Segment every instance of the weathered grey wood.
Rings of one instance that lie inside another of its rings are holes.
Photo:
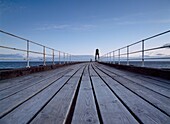
[[[0,106],[1,104],[0,111],[0,117],[1,117],[5,114],[12,110],[14,108],[21,104],[25,101],[29,99],[33,96],[35,95],[46,88],[47,87],[54,83],[54,81],[55,81],[62,77],[62,76],[57,75],[51,78],[47,81],[46,80],[41,82],[42,83],[39,83],[20,92],[16,93],[16,94],[9,97],[0,101]],[[76,69],[80,67],[78,65],[78,67],[73,70],[74,71],[69,72],[70,74],[73,73],[74,73],[78,70]]]
[[[112,77],[112,73],[108,71],[103,69],[103,71],[109,75],[116,80],[120,82],[119,83],[128,88],[132,91],[140,96],[154,105],[163,111],[170,116],[170,99],[159,94],[140,85],[139,85],[136,83],[126,79],[118,76],[116,77]]]
[[[84,68],[83,68],[79,70],[68,82],[58,93],[44,108],[43,110],[39,112],[37,116],[30,122],[33,124],[49,124],[47,123],[54,124],[60,124],[64,123],[69,112],[71,105],[72,102],[78,85],[80,78],[80,77],[82,73]]]
[[[165,96],[169,97],[170,99],[170,90],[167,86],[167,89],[166,87],[162,87],[162,86],[154,84],[156,83],[156,81],[153,83],[147,82],[149,81],[141,80],[139,76],[139,78],[133,78],[128,76],[124,76],[125,78],[137,83],[142,86],[146,87],[152,90],[164,95]],[[161,85],[161,82],[160,83]]]
[[[64,85],[71,76],[65,76],[56,81],[48,87],[46,88],[41,92],[36,95],[19,106],[8,114],[2,118],[1,117],[0,123],[5,123],[9,124],[11,123],[16,124],[21,123],[23,124],[28,122],[42,107],[47,104],[47,102],[52,99],[63,85],[64,87]],[[77,71],[75,68],[74,73]]]
[[[21,83],[25,81],[28,81],[32,79],[32,77],[37,77],[37,75],[31,76],[34,74],[29,74],[31,75],[27,75],[14,78],[3,80],[0,81],[0,91],[3,90],[7,89],[8,88],[12,87]]]
[[[67,67],[69,66],[65,67],[65,66],[60,68],[54,69],[56,70],[52,70],[41,72],[35,73],[23,76],[17,77],[16,78],[8,79],[0,81],[0,91],[5,90],[9,88],[14,87],[21,84],[26,83],[32,82],[31,81],[36,79],[37,78],[49,77],[50,75],[48,74],[53,74],[59,71],[62,71],[68,69],[68,68],[73,69],[74,67],[74,65],[70,65],[72,66]]]
[[[148,124],[166,124],[170,122],[170,118],[166,115],[150,104],[144,100],[142,99],[138,96],[123,86],[121,85],[110,77],[109,76],[105,76],[103,77],[102,77],[109,86],[119,97],[136,116],[141,122]],[[97,72],[101,75],[102,73],[101,71],[96,68],[95,68]]]
[[[170,80],[161,78],[159,77],[155,77],[147,75],[142,76],[148,79],[156,80],[162,82],[169,84],[170,84]]]
[[[29,82],[22,83],[18,85],[7,89],[0,92],[1,96],[0,94],[0,100],[1,100],[9,96],[16,94],[16,93],[26,89],[33,86],[34,85],[38,84],[36,83],[42,83],[40,82],[50,79],[48,78],[53,78],[55,76],[61,76],[71,71],[73,69],[66,69],[68,70],[60,71],[59,71],[53,74],[49,74],[48,76],[43,77],[39,77],[35,79],[34,77],[33,79],[28,81]]]
[[[111,124],[115,123],[120,124],[133,124],[138,123],[135,119],[131,114],[119,100],[112,92],[107,86],[101,79],[101,78],[97,76],[93,76],[96,75],[96,74],[92,68],[90,68],[91,75],[92,81],[94,88],[97,99],[99,106],[103,122],[107,124]]]
[[[165,88],[170,89],[170,83],[169,84],[161,81],[155,80],[150,78],[142,77],[142,76],[136,76],[136,78],[140,79],[140,80],[146,81],[150,83],[153,83],[157,85]],[[170,82],[170,81],[169,82]]]
[[[115,68],[106,66],[107,65],[101,65],[101,64],[98,66],[103,67],[106,69],[108,69],[114,71],[114,73],[121,74],[121,76],[124,76],[135,77],[142,80],[152,83],[162,86],[168,88],[169,87],[170,89],[170,80],[163,79],[155,77],[143,75],[142,74],[130,72],[125,70],[124,72],[124,70],[120,70]]]
[[[138,79],[133,78],[129,77],[131,76],[125,75],[122,77],[132,80],[140,85],[150,89],[163,95],[169,98],[170,98],[170,90],[166,88],[156,85],[152,83],[149,83],[149,82]],[[122,75],[120,71],[120,73],[118,72],[115,73],[115,69],[111,68],[113,69],[110,69],[108,70],[120,76]]]
[[[100,123],[99,120],[97,113],[95,102],[94,98],[91,84],[90,79],[88,72],[88,68],[86,66],[86,68],[83,75],[81,83],[79,92],[75,108],[73,117],[72,122],[74,124],[98,124]]]
[[[165,124],[169,124],[170,120],[170,99],[162,93],[166,91],[156,91],[164,88],[169,90],[169,81],[149,76],[133,73],[112,68],[104,65],[93,63],[83,63],[75,65],[44,72],[32,74],[30,75],[11,79],[0,81],[0,97],[7,95],[4,99],[0,100],[0,124],[23,123],[33,123],[31,124],[44,123],[56,124],[66,123],[66,121],[73,113],[72,123],[98,123],[102,122],[107,123],[132,123]],[[90,76],[93,82],[91,82],[87,68],[85,70],[82,79],[81,86],[79,81],[83,71],[83,67],[93,64],[97,74],[90,65]],[[77,99],[76,106],[74,103],[76,97]],[[74,114],[72,107],[75,105]],[[102,72],[98,69],[102,69],[105,73]],[[78,88],[79,89],[78,98],[77,95]],[[151,86],[158,87],[155,89]]]

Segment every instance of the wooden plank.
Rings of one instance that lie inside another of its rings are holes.
[[[138,79],[133,78],[129,77],[131,76],[125,75],[123,77],[127,79],[133,80],[136,84],[137,83],[142,86],[154,91],[167,97],[170,98],[170,90],[166,88],[162,87],[159,86],[152,83],[149,83],[149,82]],[[108,70],[112,72],[112,73],[116,74],[121,77],[122,77],[122,75],[121,73],[116,73],[118,72],[115,73],[115,69],[112,68]]]
[[[83,75],[81,83],[79,92],[75,108],[73,117],[72,122],[74,124],[92,124],[90,123],[96,124],[100,123],[99,120],[97,113],[95,102],[94,98],[91,84],[90,79],[88,72],[88,68],[86,66],[86,68]]]
[[[56,81],[48,87],[46,88],[41,92],[36,95],[19,106],[2,118],[1,117],[0,123],[11,123],[15,124],[22,123],[26,123],[30,121],[35,115],[38,111],[39,111],[53,98],[69,79],[71,77],[65,76],[67,77],[63,77]],[[78,70],[74,70],[75,73]]]
[[[155,80],[169,84],[170,84],[170,80],[164,79],[158,77],[154,77],[146,75],[144,75],[145,78],[149,78],[150,79]]]
[[[5,90],[9,88],[14,87],[23,83],[26,83],[31,82],[31,81],[36,79],[37,78],[41,78],[49,76],[48,74],[53,74],[59,71],[65,70],[69,68],[67,67],[69,66],[65,67],[58,68],[54,70],[52,70],[41,72],[36,73],[27,75],[14,78],[10,79],[8,79],[0,81],[0,91]],[[75,68],[74,67],[74,65],[68,67],[71,69]]]
[[[133,82],[122,77],[116,76],[118,77],[112,77],[112,73],[106,70],[102,70],[106,73],[111,77],[113,78],[121,84],[133,92],[140,96],[147,101],[152,104],[159,109],[165,113],[170,116],[170,99],[148,89],[140,85],[139,85],[135,82]]]
[[[12,87],[21,83],[27,81],[31,80],[33,76],[32,76],[34,74],[29,74],[31,75],[27,75],[14,78],[3,80],[0,81],[0,91],[3,90],[7,89],[8,88]],[[34,75],[34,77],[35,77],[39,76],[37,75],[38,74]]]
[[[17,93],[16,94],[9,97],[0,101],[0,118],[5,114],[9,112],[14,109],[14,108],[18,106],[32,97],[40,92],[54,83],[54,82],[64,76],[60,76],[56,75],[57,76],[50,78],[47,82],[46,80],[41,82],[42,83],[39,83],[22,91]],[[78,70],[77,69],[77,68],[74,69],[74,70],[69,73],[73,73]]]
[[[144,80],[141,80],[140,77],[135,77],[137,78],[134,77],[124,76],[125,78],[130,80],[140,85],[148,88],[161,94],[170,98],[170,88],[169,90],[170,87],[161,86],[160,83],[161,85],[161,82],[159,82],[160,84],[156,85],[158,84],[154,84],[157,82],[155,80],[154,83],[149,82]]]
[[[31,124],[48,124],[48,123],[52,124],[56,124],[56,121],[59,124],[61,124],[65,122],[71,106],[71,104],[73,101],[74,96],[76,92],[76,90],[78,86],[80,78],[84,68],[83,68],[79,70],[68,82],[58,93],[41,111],[38,114],[31,122]]]
[[[107,86],[101,79],[101,78],[97,76],[92,76],[96,74],[92,68],[90,68],[90,71],[92,75],[91,77],[94,88],[94,89],[98,103],[102,118],[103,122],[103,123],[110,124],[114,123],[121,124],[133,124],[138,123],[135,119],[122,103],[120,101]]]
[[[170,89],[170,83],[166,83],[161,81],[155,80],[151,78],[147,78],[142,76],[137,76],[136,78],[140,79],[141,80],[146,81],[150,83],[153,83],[157,85],[165,88]],[[169,80],[169,82],[170,82],[170,81]]]
[[[108,69],[114,71],[114,73],[121,74],[121,76],[127,76],[140,78],[140,79],[148,82],[153,83],[157,85],[158,85],[168,88],[170,87],[170,80],[163,79],[150,76],[142,75],[142,74],[130,72],[125,70],[126,71],[121,70],[111,67],[104,65],[99,64],[102,65],[99,67],[105,67],[103,68]]]
[[[161,124],[165,124],[170,122],[170,120],[169,116],[168,116],[144,100],[140,98],[140,97],[129,90],[110,77],[108,75],[107,79],[106,76],[101,78],[103,78],[103,79],[106,83],[124,103],[134,115],[137,119],[138,118],[141,123],[146,123],[150,124],[154,123]],[[100,76],[102,73],[104,72],[102,72],[96,68],[95,68],[97,72]]]
[[[39,77],[35,79],[33,76],[32,80],[27,81],[29,82],[25,81],[25,82],[18,85],[16,85],[13,87],[11,87],[5,90],[1,91],[0,92],[1,96],[0,94],[0,100],[1,100],[17,93],[30,87],[32,87],[32,86],[37,84],[38,83],[42,83],[40,82],[50,79],[48,78],[53,78],[55,76],[61,76],[71,71],[71,69],[66,69],[68,70],[60,71],[59,71],[53,74],[49,74],[48,76],[43,77]]]

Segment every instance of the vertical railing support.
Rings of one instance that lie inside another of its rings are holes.
[[[70,62],[68,63],[71,63],[71,54],[70,57]]]
[[[69,62],[69,54],[67,52],[67,65]]]
[[[55,65],[54,58],[55,54],[54,56],[54,49],[52,49],[52,54],[53,58],[52,59],[53,63],[52,61],[53,65]]]
[[[144,67],[144,40],[142,40],[142,67]]]
[[[127,65],[129,65],[129,46],[127,46]]]
[[[113,64],[115,64],[115,59],[114,50],[113,53]]]
[[[110,55],[110,65],[112,63],[111,60],[111,52],[109,53]]]
[[[64,65],[65,63],[65,53],[63,53],[64,61]]]
[[[43,63],[44,67],[46,64],[46,60],[45,55],[46,55],[45,50],[45,46],[43,46]]]
[[[29,40],[27,40],[27,66],[25,67],[30,68],[29,61]]]
[[[58,58],[59,56],[58,60],[59,64],[61,64],[60,57],[60,51],[58,51]]]
[[[120,65],[120,48],[118,51],[119,63]]]

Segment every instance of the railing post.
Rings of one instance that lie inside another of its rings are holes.
[[[68,63],[71,63],[71,54],[70,57],[70,62]]]
[[[127,65],[129,65],[129,46],[127,46]]]
[[[110,65],[111,63],[111,52],[109,53],[110,55]]]
[[[43,46],[43,63],[44,67],[46,64],[46,60],[45,55],[46,55],[45,50],[45,46]]]
[[[30,68],[29,61],[29,40],[27,40],[27,66],[25,67]]]
[[[65,63],[65,53],[63,53],[64,61],[64,65]]]
[[[119,63],[120,65],[120,48],[118,51]]]
[[[113,53],[113,62],[115,65],[115,59],[114,50]]]
[[[67,53],[65,53],[65,64],[67,64]]]
[[[55,64],[54,61],[54,49],[52,49],[52,54],[53,58],[52,62],[53,60],[53,66]]]
[[[67,52],[67,65],[69,62],[69,56]]]
[[[58,57],[58,63],[61,64],[60,59],[60,51],[58,51],[58,55],[59,59]]]
[[[142,40],[142,67],[144,67],[144,40]]]

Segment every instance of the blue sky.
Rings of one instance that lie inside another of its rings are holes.
[[[103,54],[107,52],[118,48],[150,36],[170,29],[170,0],[0,0],[0,29],[26,38],[54,48],[63,51],[73,54],[89,55],[93,55],[96,48],[100,48],[100,53]],[[148,46],[159,45],[170,42],[170,37],[166,37],[162,41],[158,40],[154,41]],[[20,44],[13,43],[5,41],[0,41],[1,44],[11,45],[15,46],[20,46]]]

